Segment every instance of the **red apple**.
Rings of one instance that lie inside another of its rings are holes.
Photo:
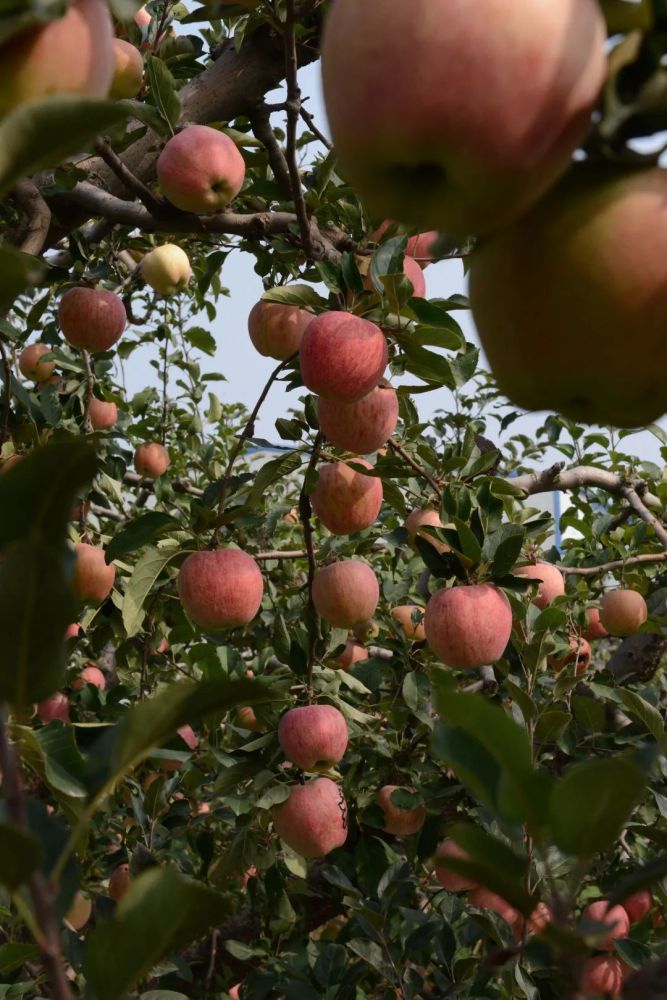
[[[289,798],[274,810],[274,826],[277,834],[292,850],[306,858],[316,858],[324,856],[345,843],[348,831],[347,818],[347,807],[341,786],[327,778],[320,777],[305,784],[292,786]]]
[[[349,737],[347,724],[341,712],[333,706],[322,704],[316,704],[289,709],[282,717],[278,727],[278,739],[285,757],[295,766],[303,770],[310,771],[328,770],[341,760],[347,747]]]
[[[114,53],[114,73],[109,96],[112,100],[129,99],[136,97],[142,87],[144,68],[144,60],[138,49],[127,41],[115,37],[113,41]]]
[[[424,610],[421,606],[407,604],[398,606],[392,608],[390,613],[392,618],[398,625],[401,632],[410,640],[414,642],[420,642],[425,640],[426,636],[423,619]],[[415,613],[420,613],[423,618],[415,623],[414,618]]]
[[[35,343],[24,348],[20,353],[18,362],[21,373],[27,378],[34,380],[35,382],[42,383],[50,379],[54,371],[56,365],[55,361],[42,361],[41,358],[45,355],[51,353],[51,348],[45,344],[39,343]]]
[[[320,428],[325,436],[335,447],[361,455],[373,453],[383,446],[395,431],[399,410],[397,392],[382,378],[377,386],[356,402],[344,403],[322,397],[318,398],[318,415]]]
[[[585,611],[588,622],[587,628],[583,631],[583,637],[589,641],[594,639],[607,637],[609,634],[600,621],[600,612],[599,608],[593,607],[589,607]]]
[[[37,704],[37,714],[41,720],[45,723],[58,719],[64,722],[70,722],[70,705],[68,696],[62,692],[57,692],[53,695]]]
[[[435,592],[427,604],[424,621],[427,642],[435,655],[445,664],[456,669],[472,669],[495,662],[501,658],[510,638],[512,626],[512,614],[510,604],[504,592],[491,584],[447,587]]]
[[[575,673],[578,677],[587,671],[591,661],[592,652],[590,644],[587,640],[579,636],[572,636],[569,641],[570,653],[562,657],[549,656],[548,661],[549,665],[557,672],[569,665],[576,662]]]
[[[82,626],[78,623],[71,623],[67,628],[65,634],[65,640],[74,639],[78,639],[83,632]]]
[[[301,376],[307,388],[323,397],[344,403],[352,403],[361,399],[379,384],[388,361],[388,350],[386,338],[378,326],[362,318],[346,312],[331,311],[315,317],[307,326],[300,347]]]
[[[468,897],[468,902],[473,906],[483,909],[489,909],[495,912],[505,920],[505,922],[511,926],[521,917],[518,911],[499,895],[483,887],[479,887],[471,891]]]
[[[633,590],[619,588],[606,592],[602,599],[600,611],[600,621],[603,626],[610,634],[618,636],[628,636],[637,631],[647,620],[648,612],[645,600],[640,594]]]
[[[247,730],[257,732],[262,732],[265,728],[256,715],[251,706],[244,706],[237,710],[235,718],[236,725]]]
[[[385,832],[397,836],[410,836],[418,832],[424,824],[426,817],[426,808],[421,804],[406,810],[402,809],[395,805],[392,799],[392,795],[395,790],[414,792],[413,788],[404,788],[394,785],[386,785],[379,789],[376,798],[377,804],[383,809],[385,821],[383,828]]]
[[[363,530],[369,527],[376,521],[382,505],[383,495],[382,482],[380,478],[367,476],[344,462],[338,462],[320,466],[318,484],[310,496],[313,509],[323,525],[336,535],[344,535]],[[366,460],[358,458],[353,464],[369,469],[373,468]]]
[[[174,244],[168,243],[157,247],[146,254],[141,260],[139,267],[142,276],[148,285],[158,294],[164,296],[170,296],[186,288],[192,277],[192,270],[188,256],[182,248]]]
[[[361,643],[354,639],[348,639],[344,651],[335,660],[332,665],[347,672],[354,663],[364,661],[369,658],[369,654],[367,650]]]
[[[410,257],[417,261],[421,267],[425,267],[433,261],[433,247],[437,240],[439,235],[438,231],[430,231],[417,234],[408,238],[405,253],[406,257]],[[374,242],[381,242],[383,236],[387,229],[394,224],[389,220],[385,220],[370,237]]]
[[[261,355],[279,360],[286,360],[298,351],[306,328],[314,318],[312,313],[292,305],[260,300],[252,309],[248,318],[248,330],[252,344]]]
[[[90,400],[88,410],[88,415],[92,426],[95,431],[110,429],[116,424],[118,417],[118,411],[115,403],[101,400],[93,396]]]
[[[469,860],[469,855],[458,843],[451,839],[445,839],[437,848],[434,860],[435,864],[434,873],[440,885],[448,891],[455,892],[477,888],[477,883],[468,878],[453,871],[447,866],[447,859],[451,858],[465,860]]]
[[[414,509],[408,516],[405,523],[405,527],[407,531],[409,544],[415,549],[415,539],[417,535],[423,538],[437,550],[440,554],[449,551],[449,546],[444,543],[439,541],[432,535],[427,532],[420,531],[424,527],[431,527],[442,528],[443,524],[437,511],[430,509]]]
[[[105,690],[106,686],[106,680],[104,675],[100,669],[94,663],[87,663],[83,670],[72,682],[71,686],[73,690],[77,691],[82,689],[86,684],[90,684],[96,687],[101,691]]]
[[[615,957],[602,955],[588,959],[584,965],[581,983],[581,991],[588,996],[609,996],[619,994],[623,985],[623,972],[622,965],[619,959]]]
[[[515,568],[512,573],[517,576],[532,580],[540,581],[536,595],[532,598],[532,603],[542,610],[552,603],[555,598],[565,593],[565,582],[562,572],[553,564],[545,562],[537,562],[537,563]]]
[[[629,935],[630,920],[627,913],[623,906],[618,905],[610,907],[606,900],[600,900],[588,905],[583,912],[583,918],[605,924],[610,928],[609,935],[595,946],[601,950],[612,950],[614,940],[625,938]]]
[[[625,899],[622,905],[628,916],[631,925],[641,920],[653,909],[654,903],[651,893],[647,890],[642,890],[637,892]]]
[[[539,902],[536,907],[532,912],[525,923],[526,936],[538,935],[552,922],[553,918],[550,908],[543,902]],[[523,918],[519,916],[514,924],[514,935],[517,942],[523,937],[524,923]]]
[[[65,292],[60,301],[58,313],[59,324],[65,338],[71,345],[95,353],[107,351],[117,342],[125,329],[127,318],[125,307],[120,297],[111,291],[82,287],[74,287]]]
[[[169,140],[157,160],[157,176],[163,195],[175,206],[185,212],[207,214],[224,209],[236,196],[242,188],[245,176],[245,164],[241,154],[232,140],[224,133],[205,125],[190,125]]]
[[[115,580],[115,567],[106,563],[104,550],[86,543],[78,543],[75,548],[76,560],[73,582],[74,589],[81,601],[92,604],[99,604],[108,598],[113,588]]]
[[[136,448],[134,458],[134,465],[137,473],[145,478],[154,479],[158,478],[166,472],[170,465],[170,458],[168,450],[162,444],[154,442],[146,442]]]
[[[379,586],[377,578],[370,566],[358,560],[350,559],[330,564],[318,570],[315,575],[312,588],[312,596],[316,611],[326,622],[335,627],[350,628],[371,618],[379,601]]]
[[[403,262],[403,271],[404,275],[411,282],[413,289],[413,297],[421,298],[426,295],[426,282],[420,265],[406,253]],[[364,279],[364,287],[369,291],[375,292],[376,288],[369,272]],[[393,293],[385,291],[391,301],[393,297]],[[396,303],[390,302],[391,308],[398,308]]]
[[[204,551],[191,554],[182,565],[178,579],[178,591],[183,608],[194,623],[205,631],[212,632],[249,623],[257,614],[261,605],[264,588],[263,577],[257,564],[251,556],[237,549],[230,548],[222,550]]]
[[[108,891],[110,897],[118,903],[122,900],[129,890],[131,885],[131,878],[128,864],[122,864],[113,871],[110,877]]]

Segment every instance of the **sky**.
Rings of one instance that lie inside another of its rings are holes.
[[[276,362],[260,356],[253,347],[247,334],[247,315],[264,290],[261,279],[254,271],[254,256],[234,250],[228,257],[222,271],[222,282],[230,291],[230,296],[219,299],[217,317],[211,329],[219,346],[215,358],[203,358],[201,370],[222,372],[228,381],[215,383],[210,386],[225,403],[241,402],[251,410]],[[466,294],[466,284],[461,261],[445,261],[429,266],[425,272],[428,297],[446,298],[455,293]],[[272,387],[256,425],[256,436],[275,442],[280,441],[274,426],[277,418],[286,415],[290,406],[298,406],[298,392],[287,393],[279,382]],[[309,97],[308,107],[323,132],[328,133],[321,91],[319,64],[315,63],[299,71],[303,95]],[[660,443],[654,435],[646,430],[626,438],[623,449],[643,459],[663,464],[659,453]],[[414,397],[422,421],[427,419],[437,410],[447,408],[449,393],[444,389]],[[130,393],[140,391],[155,378],[155,370],[133,359],[134,364],[126,367],[127,387]],[[545,419],[545,413],[526,415],[512,425],[511,431],[534,435]],[[467,340],[480,345],[471,317],[464,311],[457,311],[455,317],[462,327]],[[278,90],[268,97],[269,102],[278,102],[283,95]],[[208,327],[206,316],[197,321]],[[667,417],[660,424],[667,430]]]

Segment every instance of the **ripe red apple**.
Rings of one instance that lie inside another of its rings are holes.
[[[628,915],[629,920],[631,925],[638,922],[644,918],[653,908],[654,904],[651,893],[647,890],[642,890],[637,892],[625,899],[622,905]]]
[[[306,328],[314,318],[312,313],[292,305],[261,300],[253,306],[248,318],[248,330],[252,344],[261,355],[279,360],[286,360],[298,351]]]
[[[113,588],[115,580],[115,567],[106,563],[104,550],[86,543],[78,543],[75,548],[76,560],[73,581],[74,590],[81,601],[92,604],[99,604],[108,598]]]
[[[196,552],[188,556],[181,568],[178,579],[178,591],[183,608],[194,623],[205,631],[212,632],[249,623],[257,614],[261,605],[264,588],[263,577],[257,564],[251,556],[237,549],[230,548],[221,550]]]
[[[388,361],[388,350],[386,338],[378,326],[364,319],[347,312],[331,311],[315,317],[307,326],[300,347],[301,376],[307,388],[323,397],[344,403],[352,403],[359,400],[379,384]]]
[[[90,97],[106,97],[113,73],[112,25],[107,4],[102,0],[72,0],[63,16],[40,26],[27,28],[0,45],[0,118],[5,116],[22,103],[58,94],[72,94]]]
[[[113,871],[110,877],[108,891],[110,897],[118,903],[122,900],[129,890],[131,885],[131,878],[128,864],[122,864]]]
[[[618,905],[610,907],[606,900],[599,900],[588,905],[583,912],[583,918],[605,924],[610,927],[609,935],[601,942],[595,946],[601,950],[612,950],[614,940],[627,937],[629,933],[630,921],[627,913],[623,906]]]
[[[457,892],[477,888],[477,883],[468,878],[453,871],[447,866],[447,859],[452,858],[464,860],[469,860],[469,855],[458,843],[451,839],[446,839],[438,846],[434,859],[435,864],[434,871],[436,877],[441,886],[450,892]]]
[[[41,720],[45,723],[58,719],[64,722],[70,722],[70,705],[68,696],[62,692],[57,692],[53,695],[37,704],[37,714]]]
[[[125,307],[120,297],[111,291],[82,287],[74,287],[65,292],[60,301],[58,313],[59,324],[65,338],[71,345],[96,353],[107,351],[117,342],[125,329],[127,318]]]
[[[419,530],[425,526],[429,526],[438,528],[442,528],[443,524],[437,511],[430,509],[414,509],[408,516],[405,523],[405,527],[407,531],[409,544],[415,549],[415,537],[418,535],[427,541],[440,553],[449,551],[449,546],[444,543],[439,541],[430,534]]]
[[[106,689],[106,680],[104,675],[100,669],[94,663],[87,663],[79,675],[73,680],[71,685],[72,689],[76,691],[80,690],[87,684],[93,685],[102,691]]]
[[[407,810],[399,808],[392,800],[392,793],[397,790],[414,792],[413,788],[405,788],[395,785],[386,785],[379,789],[376,798],[377,803],[382,809],[384,813],[384,821],[383,831],[396,836],[410,836],[418,832],[424,824],[426,817],[426,810],[424,805],[419,805]]]
[[[145,478],[154,479],[158,478],[166,472],[170,465],[170,458],[168,450],[162,444],[154,442],[146,442],[136,448],[134,458],[134,465],[137,473]]]
[[[390,613],[392,618],[399,626],[400,631],[410,640],[414,642],[420,642],[425,640],[426,636],[423,619],[424,608],[414,605],[407,604],[397,606],[391,609]],[[413,616],[416,611],[422,614],[422,620],[415,623]]]
[[[528,410],[553,409],[579,422],[643,427],[660,417],[667,408],[667,388],[660,374],[667,362],[667,343],[663,335],[667,320],[667,177],[662,169],[620,172],[581,165],[528,214],[481,245],[470,262],[470,298],[477,329],[499,388],[514,403]],[[627,379],[627,344],[639,345],[631,379]],[[567,361],[576,355],[576,367]]]
[[[537,563],[519,567],[513,570],[514,575],[528,579],[541,581],[536,594],[531,602],[543,611],[555,598],[565,593],[565,582],[562,572],[553,564],[545,562],[537,562]]]
[[[224,133],[205,125],[190,125],[169,140],[157,160],[157,176],[163,195],[174,205],[183,211],[203,214],[207,214],[224,209],[236,196],[242,188],[245,177],[245,164],[241,154],[232,140]]]
[[[236,725],[247,730],[257,732],[263,732],[265,727],[258,719],[252,707],[248,706],[243,706],[237,710],[235,718]]]
[[[274,810],[274,827],[278,835],[292,850],[306,858],[319,858],[345,843],[347,836],[347,807],[341,786],[327,778],[321,777],[304,784],[292,786],[289,798]]]
[[[564,656],[560,657],[552,656],[548,657],[548,663],[556,672],[560,672],[563,668],[576,662],[575,673],[578,677],[587,671],[591,661],[592,652],[590,644],[587,640],[579,636],[571,636],[569,642],[570,652]]]
[[[349,735],[346,721],[341,712],[333,706],[322,704],[316,704],[290,709],[281,717],[278,728],[278,740],[285,756],[294,766],[307,771],[316,771],[327,770],[337,764],[342,758],[347,747]]]
[[[312,588],[312,596],[316,611],[326,622],[335,627],[350,628],[371,618],[379,601],[379,584],[375,574],[368,564],[355,559],[349,559],[330,564],[318,570],[315,575]]]
[[[44,382],[50,379],[54,371],[56,365],[55,361],[42,361],[41,358],[45,355],[51,353],[51,348],[44,344],[40,343],[36,343],[26,347],[21,351],[18,361],[20,371],[25,377],[40,383]]]
[[[454,236],[489,231],[512,220],[538,199],[569,166],[573,152],[587,135],[590,117],[606,76],[604,19],[595,0],[561,0],[557,4],[517,0],[508,7],[493,0],[451,4],[450,0],[367,0],[362,6],[355,0],[335,0],[326,23],[322,51],[324,95],[331,132],[341,168],[372,211],[417,226],[435,226]]]
[[[177,734],[189,750],[193,752],[199,747],[199,740],[191,726],[186,724],[177,730]],[[177,758],[170,759],[164,758],[159,761],[160,770],[168,772],[172,772],[180,770],[183,762]]]
[[[616,957],[600,955],[590,958],[585,962],[582,975],[581,984],[581,991],[588,996],[610,996],[619,994],[623,985],[623,969],[620,960]]]
[[[354,663],[364,661],[369,658],[369,654],[367,650],[361,643],[354,639],[348,639],[344,651],[335,660],[332,665],[347,672]]]
[[[182,248],[174,244],[168,243],[157,247],[147,253],[140,261],[139,268],[142,276],[148,285],[158,294],[164,296],[170,296],[186,288],[192,277],[192,270],[188,256]]]
[[[538,935],[553,921],[553,915],[549,907],[543,902],[539,902],[536,907],[532,912],[525,923],[526,936]],[[519,941],[523,936],[524,924],[524,919],[519,915],[514,923],[514,934],[515,940]]]
[[[71,623],[67,628],[65,634],[65,640],[74,639],[78,639],[83,631],[82,626],[78,623]]]
[[[136,97],[141,89],[143,81],[144,65],[143,57],[136,47],[123,39],[113,38],[114,54],[114,73],[109,94],[111,100],[130,99]]]
[[[424,621],[427,642],[434,654],[448,666],[458,669],[472,669],[495,662],[502,656],[510,637],[512,626],[512,614],[510,604],[504,592],[491,584],[473,585],[444,588],[434,593],[427,604]]]
[[[618,636],[627,636],[637,631],[647,619],[648,612],[645,600],[638,592],[628,589],[618,588],[606,592],[602,598],[600,610],[600,621],[610,634]]]
[[[92,913],[92,902],[90,897],[80,891],[77,891],[71,903],[65,919],[74,930],[79,932],[88,922]]]
[[[90,400],[88,410],[88,415],[92,426],[95,431],[110,429],[116,424],[118,417],[118,411],[115,403],[101,400],[93,396]]]
[[[585,612],[589,623],[583,633],[583,637],[589,641],[594,639],[607,637],[609,634],[600,621],[600,609],[595,607],[588,607]]]
[[[324,526],[336,535],[344,535],[363,530],[369,527],[376,521],[382,505],[383,495],[382,482],[380,478],[365,475],[344,462],[336,462],[319,467],[319,477],[316,488],[310,495],[313,510]],[[368,469],[373,468],[366,460],[359,458],[353,463]]]
[[[518,911],[499,895],[483,887],[478,887],[470,892],[468,899],[470,905],[483,909],[489,909],[495,912],[500,916],[511,926],[521,917]]]
[[[382,378],[378,385],[356,402],[344,403],[320,397],[318,401],[318,416],[321,431],[335,447],[361,455],[373,453],[383,446],[395,431],[399,410],[397,392]]]

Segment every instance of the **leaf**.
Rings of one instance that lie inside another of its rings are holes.
[[[473,880],[499,894],[526,915],[531,913],[535,905],[535,900],[525,889],[525,878],[530,863],[527,857],[516,853],[504,842],[492,836],[480,828],[469,823],[459,822],[448,828],[447,835],[465,849],[469,856],[469,860],[448,858],[447,865],[452,861],[451,868],[461,874],[470,876]]]
[[[638,765],[625,758],[616,758],[582,763],[571,767],[554,787],[550,807],[550,825],[555,842],[565,852],[583,858],[591,858],[595,853],[606,850],[614,844],[624,824],[645,794],[647,777]]]
[[[47,272],[47,266],[44,261],[30,254],[22,253],[8,246],[0,246],[0,315],[7,313],[18,296],[29,289],[41,283]]]
[[[15,942],[8,942],[0,946],[0,974],[8,974],[18,969],[27,962],[39,960],[39,952],[36,946],[31,944],[23,944]]]
[[[13,891],[23,884],[41,863],[43,852],[39,841],[32,834],[9,823],[0,823],[0,883]]]
[[[177,89],[175,80],[164,61],[156,56],[150,55],[145,61],[147,77],[149,82],[151,95],[162,116],[173,130],[176,126],[180,117],[181,104]]]
[[[535,738],[538,743],[543,744],[555,742],[563,733],[571,721],[571,717],[568,712],[555,708],[547,708],[540,715],[537,721],[535,729]]]
[[[4,198],[19,180],[47,167],[56,166],[72,155],[84,151],[90,142],[103,132],[125,120],[128,114],[127,109],[111,102],[60,95],[25,103],[0,121],[0,199]]]
[[[491,576],[498,578],[502,578],[511,571],[520,553],[525,536],[525,531],[520,525],[512,524],[504,524],[502,527],[488,535],[485,539],[482,551],[482,560],[489,564]]]
[[[151,868],[136,878],[117,908],[112,919],[97,926],[88,934],[85,951],[84,967],[87,980],[100,1000],[119,1000],[170,951],[180,949],[206,932],[227,914],[229,907],[221,895],[192,880],[187,879],[170,869]]]
[[[300,284],[275,287],[261,295],[264,301],[295,305],[302,308],[325,309],[327,305],[327,300],[318,295],[312,285]]]
[[[288,476],[299,468],[302,463],[301,455],[291,451],[264,464],[255,475],[248,499],[248,505],[252,507],[256,505],[264,495],[268,487],[272,485],[279,480]]]
[[[144,514],[116,533],[106,548],[106,560],[109,564],[121,555],[131,553],[136,551],[152,541],[166,529],[179,527],[178,521],[173,517],[165,513],[157,511],[151,511]]]
[[[178,549],[159,549],[155,548],[149,550],[139,559],[129,580],[126,584],[122,611],[123,623],[129,639],[141,630],[145,614],[143,605],[155,582],[161,573],[171,560],[183,553]]]
[[[656,740],[661,740],[665,732],[664,722],[660,713],[654,706],[629,689],[621,688],[619,692],[622,703],[628,712],[640,720]]]
[[[405,249],[407,245],[407,236],[399,235],[383,242],[373,254],[369,273],[374,287],[378,293],[384,294],[384,285],[381,277],[388,275],[402,275]]]
[[[624,902],[628,897],[641,890],[650,888],[667,875],[667,852],[661,856],[649,862],[644,866],[625,876],[617,881],[613,892],[609,897],[609,907]]]
[[[448,764],[455,772],[460,782],[466,786],[474,797],[491,809],[495,809],[500,778],[500,769],[493,757],[480,743],[461,728],[447,726],[442,723],[437,723],[434,729],[431,744],[431,749],[434,756]]]
[[[22,759],[36,772],[59,798],[76,799],[84,799],[87,795],[85,761],[77,746],[73,729],[58,722],[52,722],[37,731],[22,726],[18,732]]]

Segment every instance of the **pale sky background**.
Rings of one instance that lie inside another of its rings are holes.
[[[230,289],[230,297],[220,298],[218,306],[218,316],[212,328],[218,346],[217,357],[202,359],[202,371],[218,371],[225,375],[227,381],[212,383],[210,387],[225,403],[241,402],[251,409],[276,362],[271,359],[263,358],[252,347],[247,331],[247,315],[263,292],[262,279],[253,271],[254,256],[234,250],[228,257],[222,271],[222,283]],[[427,296],[445,298],[453,294],[467,292],[461,262],[447,261],[429,266],[425,271]],[[286,415],[290,406],[298,406],[298,392],[287,393],[279,382],[273,387],[262,409],[256,428],[257,436],[280,444],[280,439],[275,430],[275,419]],[[313,64],[300,71],[300,82],[303,94],[309,97],[308,107],[323,132],[328,133],[321,91],[319,64]],[[642,458],[664,465],[659,452],[660,443],[652,433],[643,431],[626,438],[622,444],[623,449]],[[130,395],[155,382],[155,370],[139,363],[134,355],[134,364],[126,366],[127,389]],[[413,397],[422,420],[427,419],[437,410],[447,408],[450,395],[445,389]],[[508,432],[534,435],[547,414],[530,414],[512,424]],[[478,339],[469,313],[457,310],[454,315],[463,328],[466,339],[478,344]],[[280,90],[269,96],[269,101],[278,101],[284,96]],[[207,317],[201,316],[199,325],[208,326]],[[667,417],[660,422],[667,429]]]

